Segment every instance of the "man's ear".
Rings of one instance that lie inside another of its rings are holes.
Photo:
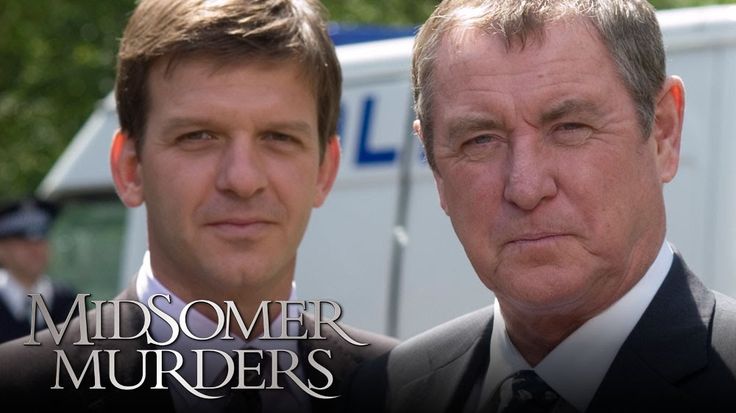
[[[685,102],[684,87],[682,80],[674,75],[666,79],[661,92],[658,96],[655,107],[655,117],[652,132],[652,136],[655,141],[657,150],[656,155],[658,169],[661,181],[665,183],[673,179],[678,169]]]
[[[436,168],[436,162],[435,167],[431,167],[432,171],[436,184],[439,196],[440,204],[441,207],[446,214],[449,214],[445,200],[444,193],[444,189],[442,177],[439,173]],[[413,131],[420,141],[426,153],[428,153],[427,148],[427,142],[426,142],[422,131],[420,119],[416,119],[413,123]]]
[[[110,166],[113,179],[117,194],[124,204],[128,207],[136,207],[141,205],[144,200],[140,160],[136,148],[136,142],[119,129],[114,135],[110,155]]]
[[[338,135],[333,135],[328,140],[324,155],[319,168],[317,188],[317,194],[313,205],[315,208],[319,207],[323,204],[333,185],[339,168],[341,151],[339,139]]]

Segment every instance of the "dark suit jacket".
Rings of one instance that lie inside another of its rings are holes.
[[[56,379],[57,360],[55,350],[64,350],[76,374],[81,374],[93,350],[119,350],[115,357],[115,377],[120,383],[131,385],[139,382],[143,376],[143,369],[139,350],[155,348],[145,343],[145,334],[140,339],[128,340],[92,340],[95,329],[95,313],[93,309],[87,315],[90,336],[93,346],[73,346],[73,342],[79,340],[79,317],[73,320],[59,347],[55,345],[49,331],[44,331],[36,336],[42,346],[24,346],[27,337],[0,345],[0,398],[6,405],[29,406],[32,411],[56,411],[51,409],[72,407],[72,411],[134,411],[142,407],[158,413],[173,411],[173,403],[168,390],[150,390],[155,382],[153,357],[146,365],[146,384],[135,390],[119,390],[109,382],[108,356],[104,351],[99,354],[101,383],[106,389],[92,389],[94,382],[91,374],[86,374],[79,389],[75,389],[63,365],[61,374],[63,390],[50,390]],[[306,362],[306,356],[312,348],[330,349],[332,357],[329,363],[320,362],[333,374],[334,384],[327,390],[319,392],[323,394],[344,394],[348,379],[359,364],[386,352],[397,343],[394,339],[343,326],[348,335],[359,342],[371,344],[363,347],[354,346],[344,340],[330,328],[321,329],[326,340],[300,340],[300,363],[305,363],[307,376],[316,385],[321,386],[326,380],[324,375],[315,371]],[[140,331],[143,321],[141,311],[123,312],[121,325],[122,337],[129,337]],[[344,397],[330,400],[312,399],[312,412],[335,411],[344,407]],[[102,313],[104,337],[112,336],[113,314],[111,305],[104,305]],[[132,286],[116,299],[136,299]],[[305,313],[305,326],[310,330],[313,325]],[[121,310],[131,309],[122,305]]]
[[[615,411],[626,412],[649,411],[736,411],[736,301],[707,289],[686,267],[677,254],[667,277],[632,332],[622,346],[588,408],[592,412]],[[473,387],[483,376],[488,365],[493,309],[488,307],[435,328],[403,343],[387,354],[359,369],[349,395],[350,411],[433,412],[459,412],[463,410]]]
[[[26,320],[17,320],[13,315],[4,300],[0,299],[0,343],[30,334],[30,319]],[[65,320],[69,310],[76,297],[74,291],[62,284],[52,281],[53,289],[53,293],[52,304],[49,309],[50,314],[55,323],[59,323]]]

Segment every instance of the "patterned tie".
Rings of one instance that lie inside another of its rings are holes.
[[[509,377],[505,380],[501,384],[491,400],[489,412],[508,413],[536,413],[551,412],[555,407],[561,397],[550,387],[532,370],[522,370]]]

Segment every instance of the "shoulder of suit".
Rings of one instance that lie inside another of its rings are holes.
[[[391,337],[357,328],[341,323],[340,325],[344,330],[346,334],[356,341],[362,344],[366,344],[366,346],[361,346],[367,354],[375,357],[388,351],[395,347],[399,342],[396,338]]]
[[[700,314],[703,325],[709,334],[708,353],[714,366],[721,366],[716,370],[729,372],[729,378],[736,374],[736,346],[732,343],[736,342],[736,299],[715,291],[709,290],[687,266],[681,256],[676,253],[675,258],[687,281],[687,293],[688,300],[693,300],[700,308]],[[686,302],[671,303],[675,306],[681,306]],[[677,308],[672,309],[674,313]]]
[[[716,304],[713,319],[711,344],[723,361],[729,365],[732,371],[736,372],[736,340],[736,299],[714,291]]]
[[[370,411],[386,411],[388,400],[393,400],[393,394],[414,381],[435,373],[438,368],[451,363],[475,348],[484,335],[492,320],[493,308],[487,307],[442,324],[403,342],[387,353],[361,366],[354,378],[349,392],[348,403],[351,411],[369,412]],[[412,403],[401,405],[405,408]],[[421,388],[419,393],[425,390]]]
[[[494,308],[490,306],[462,316],[440,325],[409,339],[392,350],[389,356],[388,365],[391,370],[407,377],[416,377],[435,370],[453,361],[464,354],[477,344],[484,332],[491,322]]]
[[[728,316],[736,318],[736,299],[716,291],[713,292],[716,298],[716,312],[723,313],[724,316]]]
[[[355,345],[351,343],[337,331],[329,326],[325,325],[321,326],[321,335],[325,338],[323,346],[343,352],[343,356],[349,356],[357,362],[374,358],[389,351],[398,344],[398,340],[394,338],[353,327],[343,323],[337,323],[343,332],[351,339],[356,342],[365,345]],[[310,336],[313,336],[314,319],[312,314],[304,313],[305,323]],[[320,347],[320,340],[312,340],[311,338],[308,342],[316,347]]]
[[[70,322],[67,328],[67,332],[57,347],[48,329],[39,332],[34,336],[39,345],[26,345],[31,336],[23,337],[4,343],[0,347],[0,396],[3,400],[25,402],[34,398],[49,396],[53,394],[50,389],[54,384],[57,366],[57,350],[61,350],[68,358],[73,367],[78,370],[84,364],[79,364],[85,357],[81,354],[90,352],[90,346],[77,346],[72,344],[79,339],[79,321],[78,316]]]
[[[93,350],[116,349],[125,348],[126,351],[138,345],[136,340],[93,339],[96,334],[97,315],[95,309],[91,309],[84,314],[87,332],[85,336],[92,345],[81,344],[83,325],[79,316],[72,318],[67,325],[62,339],[57,346],[50,331],[45,329],[36,333],[34,338],[38,345],[27,345],[31,337],[26,336],[0,345],[0,378],[0,387],[3,391],[13,388],[20,390],[37,389],[39,383],[43,383],[46,389],[54,378],[58,363],[57,359],[61,351],[76,372],[83,369]],[[102,306],[103,337],[109,337],[113,336],[113,306]],[[135,330],[134,326],[139,321],[124,319],[120,324],[121,332],[124,336]],[[62,323],[56,326],[61,334]]]
[[[326,358],[319,358],[321,364],[329,370],[334,381],[332,388],[336,394],[346,395],[355,371],[362,365],[373,360],[386,353],[399,342],[395,339],[349,326],[341,323],[336,323],[341,332],[336,331],[332,326],[322,324],[320,335],[325,339],[316,339],[314,335],[315,320],[311,314],[305,312],[304,319],[309,339],[299,341],[302,351],[308,354],[319,349],[330,351],[330,356]],[[323,410],[328,407],[322,404],[318,410]],[[364,345],[357,345],[350,342],[351,340]],[[336,404],[342,404],[344,400],[340,399]]]

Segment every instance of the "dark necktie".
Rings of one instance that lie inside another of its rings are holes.
[[[509,377],[503,381],[491,399],[490,406],[485,412],[511,413],[537,413],[550,412],[553,410],[561,397],[532,370],[522,370]]]
[[[261,397],[258,389],[232,389],[238,385],[238,372],[235,373],[228,386],[228,390],[223,399],[224,407],[222,412],[229,413],[262,413],[263,409]],[[257,355],[248,353],[246,356],[246,366],[254,366],[259,363],[261,367],[261,373],[260,375],[255,371],[247,369],[244,373],[244,386],[253,387],[259,386],[263,382],[267,388],[269,384],[270,368],[271,370],[269,353],[264,350],[262,359]]]

